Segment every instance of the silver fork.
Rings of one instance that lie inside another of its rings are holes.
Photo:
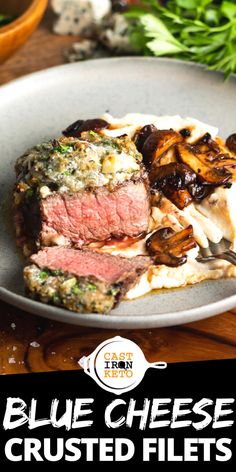
[[[199,262],[204,263],[215,260],[216,259],[222,259],[227,261],[236,266],[236,252],[232,251],[230,248],[230,242],[224,239],[223,239],[218,243],[212,243],[212,242],[208,240],[209,246],[208,248],[200,248],[200,253],[196,260]]]

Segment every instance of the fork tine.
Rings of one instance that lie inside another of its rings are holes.
[[[209,246],[206,248],[201,248],[201,254],[204,258],[209,257],[213,256],[212,255],[212,253]]]
[[[222,239],[219,243],[215,243],[209,242],[209,245],[212,253],[216,258],[226,260],[231,263],[231,264],[236,265],[236,253],[228,248],[230,248],[230,243],[224,239]]]
[[[203,263],[212,261],[216,259],[226,260],[227,261],[236,266],[236,253],[228,248],[230,247],[230,242],[229,242],[224,239],[223,239],[218,243],[213,243],[209,241],[209,247],[207,248],[201,248],[200,250],[200,254],[197,258],[196,260]]]
[[[213,255],[221,254],[226,251],[226,248],[224,243],[222,239],[219,243],[214,243],[208,240],[209,242],[209,247]]]
[[[206,263],[208,262],[213,261],[217,258],[214,256],[205,256],[207,257],[201,256],[199,256],[196,258],[197,262],[202,263]]]
[[[234,265],[236,265],[236,259],[229,255],[230,254],[224,253],[222,254],[217,254],[213,257],[216,259],[226,260],[227,261]]]
[[[215,258],[212,254],[210,250],[209,246],[206,248],[200,247],[199,254],[197,258],[195,259],[199,262],[204,263],[215,260]]]
[[[222,254],[222,259],[223,257],[234,265],[236,265],[236,253],[234,251],[230,250]]]

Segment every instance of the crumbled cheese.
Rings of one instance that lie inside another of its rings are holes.
[[[96,53],[96,57],[101,55],[96,52],[97,47],[97,42],[92,40],[86,39],[85,39],[78,42],[75,42],[70,49],[65,51],[65,55],[66,59],[70,62],[74,62],[88,59],[94,57],[95,57],[95,51]]]
[[[114,53],[124,54],[126,55],[135,53],[134,49],[129,40],[129,26],[127,21],[124,16],[118,13],[112,13],[111,0],[52,0],[52,6],[58,17],[53,29],[58,34],[67,34],[78,35],[85,39],[74,43],[69,49],[65,51],[65,57],[70,62],[74,62],[92,58],[107,57]]]
[[[111,154],[104,158],[102,166],[102,173],[107,174],[112,173],[110,174],[121,172],[138,171],[140,168],[140,166],[133,157],[127,154],[123,153],[121,154]]]
[[[49,234],[45,235],[45,239],[44,240],[46,244],[46,241],[48,245],[64,246],[68,246],[70,243],[69,239],[63,236],[64,235],[59,235],[51,233],[47,233]]]
[[[90,0],[90,2],[92,6],[93,16],[96,22],[98,22],[102,20],[111,10],[111,0]]]
[[[42,186],[39,191],[40,194],[42,198],[46,198],[53,193],[51,191],[50,188],[47,186]]]
[[[129,37],[129,26],[127,21],[123,15],[117,13],[110,16],[110,17],[106,24],[104,29],[101,33],[99,39],[103,45],[104,45],[110,50],[117,52],[126,53],[130,53],[135,52],[130,42]]]
[[[58,18],[53,28],[55,33],[60,34],[68,34],[79,35],[93,31],[95,25],[99,24],[105,16],[110,12],[111,8],[110,0],[52,0],[52,8],[58,16]]]

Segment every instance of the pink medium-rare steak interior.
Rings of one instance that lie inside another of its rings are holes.
[[[50,245],[50,233],[54,239],[55,235],[63,236],[71,242],[81,245],[94,241],[103,241],[108,239],[113,236],[117,238],[127,236],[134,237],[148,231],[149,205],[148,190],[143,182],[136,182],[131,181],[111,191],[105,187],[99,188],[93,191],[85,191],[70,195],[63,195],[55,194],[41,201],[41,209],[42,223],[41,240],[43,244]]]
[[[118,256],[87,250],[77,250],[69,248],[48,247],[31,256],[31,262],[35,263],[40,269],[60,270],[79,277],[94,277],[101,281],[107,282],[111,284],[122,281],[127,277],[132,278],[133,275],[138,275],[147,270],[151,263],[151,258],[143,256],[138,256],[130,259]]]

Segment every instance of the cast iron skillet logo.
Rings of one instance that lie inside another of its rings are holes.
[[[143,353],[139,346],[131,340],[117,336],[101,343],[88,357],[84,357],[80,359],[79,363],[86,373],[95,380],[98,385],[107,391],[112,392],[118,395],[133,389],[141,382],[148,368],[165,369],[167,366],[166,362],[157,362],[151,363],[147,362]]]

